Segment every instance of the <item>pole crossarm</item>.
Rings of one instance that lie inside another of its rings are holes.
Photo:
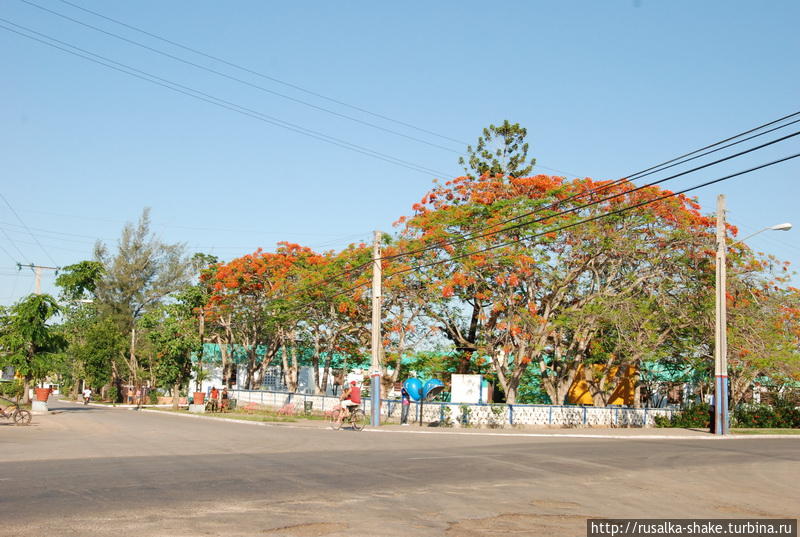
[[[54,267],[37,265],[32,263],[26,264],[17,263],[18,270],[22,270],[22,268],[29,268],[34,271],[35,277],[35,288],[34,293],[37,295],[41,294],[41,274],[42,270],[53,270],[57,274],[61,267]]]

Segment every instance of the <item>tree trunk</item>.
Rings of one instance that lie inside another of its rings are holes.
[[[290,351],[287,347],[290,347],[284,344],[281,351],[281,361],[286,385],[289,392],[294,392],[297,388],[297,369],[296,356],[293,346]],[[290,365],[289,359],[291,355],[292,360]]]
[[[334,346],[332,341],[328,349],[327,355],[324,362],[324,366],[322,379],[321,384],[321,390],[323,394],[327,393],[327,388],[330,374],[329,374],[333,359],[334,355]]]
[[[548,375],[542,377],[542,385],[550,398],[553,405],[563,405],[567,397],[570,388],[576,376],[575,368],[571,368],[566,374],[557,375],[554,371],[550,371]]]
[[[136,359],[136,330],[134,325],[131,329],[131,339],[130,346],[129,363],[129,367],[131,371],[133,384],[137,384],[137,371],[138,367]]]
[[[220,350],[221,359],[222,363],[222,378],[224,386],[231,388],[230,378],[229,361],[228,350],[227,343],[222,343],[221,339],[218,338],[217,340]]]
[[[299,369],[297,357],[297,350],[293,341],[290,346],[291,364],[288,372],[287,381],[287,388],[292,392],[296,392],[298,385],[298,373]]]
[[[255,372],[257,365],[257,359],[256,348],[255,344],[245,346],[248,358],[247,368],[247,376],[245,385],[247,389],[251,390],[254,389],[254,380]]]
[[[30,396],[30,390],[32,377],[29,375],[24,376],[24,382],[23,403],[28,405],[31,401]]]
[[[179,405],[180,391],[180,382],[176,382],[173,386],[173,410],[178,410]]]
[[[518,394],[518,382],[509,385],[506,389],[505,393],[506,403],[509,404],[516,404],[516,398]],[[491,403],[491,401],[486,401],[486,403]]]
[[[314,382],[314,393],[318,395],[321,391],[320,384],[319,371],[321,348],[321,344],[319,335],[319,331],[317,331],[314,338],[314,351],[312,357],[312,370]]]

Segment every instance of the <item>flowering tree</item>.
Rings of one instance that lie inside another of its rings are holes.
[[[520,380],[529,365],[535,362],[542,376],[542,383],[553,403],[561,403],[579,370],[588,358],[590,345],[603,326],[599,311],[605,305],[639,296],[661,278],[676,278],[676,266],[685,267],[706,238],[712,222],[699,214],[697,204],[684,197],[671,198],[609,217],[605,216],[666,194],[655,187],[639,190],[629,183],[597,182],[588,179],[566,182],[563,178],[544,176],[518,178],[486,175],[478,179],[463,177],[434,188],[415,208],[415,216],[405,221],[402,237],[410,244],[423,245],[418,260],[430,297],[427,313],[463,354],[462,371],[476,353],[489,358],[507,401],[514,403]],[[681,283],[675,282],[674,291],[682,290]]]

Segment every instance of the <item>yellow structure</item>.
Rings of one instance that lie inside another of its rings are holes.
[[[634,402],[637,370],[632,366],[628,366],[626,371],[622,374],[608,401],[607,405],[627,405],[632,406]],[[575,379],[568,392],[567,399],[567,404],[588,405],[593,405],[594,402],[584,375],[583,366],[580,366]],[[604,367],[600,364],[595,364],[594,367],[598,374],[602,373]],[[617,374],[617,367],[611,369],[610,376],[614,378]]]

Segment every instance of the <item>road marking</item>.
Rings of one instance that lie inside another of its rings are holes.
[[[475,432],[435,431],[391,430],[383,429],[379,430],[373,429],[365,429],[364,432],[375,433],[414,434],[455,435],[517,437],[550,438],[571,438],[604,439],[649,440],[716,440],[762,438],[787,438],[800,439],[800,435],[726,435],[722,437],[715,435],[658,435],[654,434],[640,435],[585,434],[577,433],[513,433]]]
[[[468,456],[466,455],[462,456],[454,455],[452,456],[442,456],[420,457],[414,457],[406,459],[408,460],[427,460],[442,459],[465,458],[485,458],[481,456]]]

